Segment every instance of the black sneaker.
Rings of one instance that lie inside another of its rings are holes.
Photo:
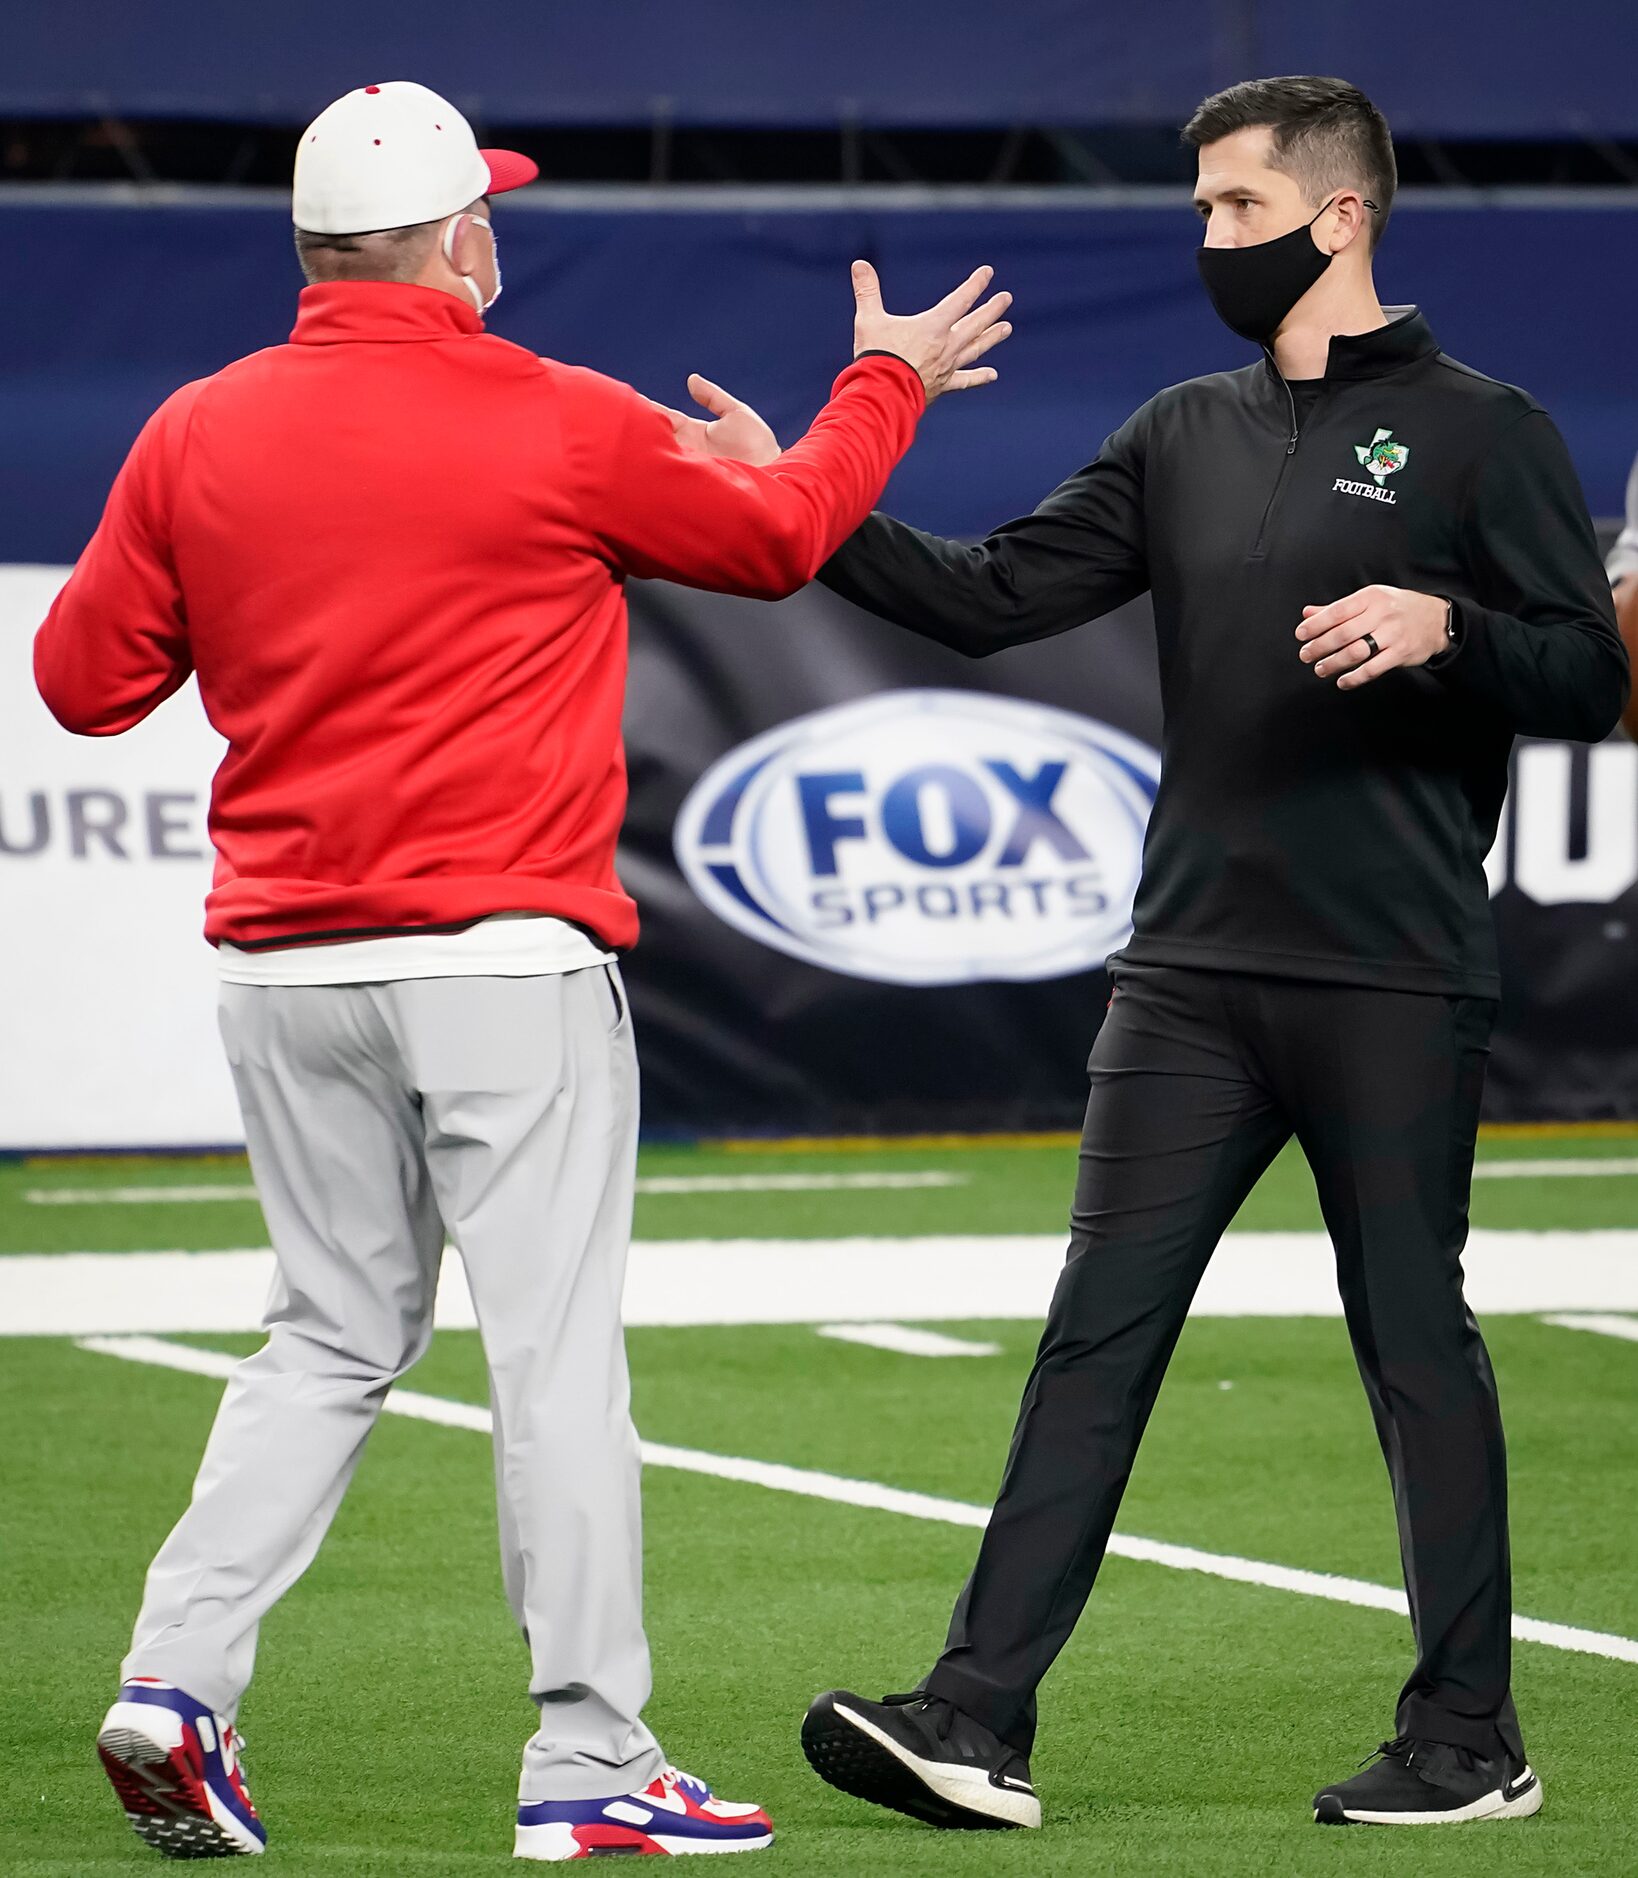
[[[1541,1808],[1542,1783],[1527,1763],[1499,1755],[1489,1759],[1468,1749],[1406,1737],[1383,1743],[1363,1765],[1366,1770],[1321,1791],[1314,1801],[1314,1819],[1323,1824],[1425,1825],[1530,1816]]]
[[[817,1697],[804,1718],[801,1741],[808,1760],[822,1779],[837,1789],[940,1827],[982,1829],[1040,1826],[1041,1808],[1030,1781],[1027,1759],[949,1702],[924,1692],[887,1696],[880,1702],[866,1701],[844,1690]]]

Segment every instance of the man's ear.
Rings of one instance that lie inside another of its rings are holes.
[[[1334,205],[1339,213],[1333,238],[1337,243],[1332,252],[1339,252],[1363,238],[1369,244],[1369,213],[1360,194],[1354,191],[1339,192]],[[1337,239],[1345,235],[1347,240]]]
[[[463,266],[464,245],[471,229],[472,210],[462,212],[446,223],[442,243],[443,256],[453,270],[459,273],[467,273],[472,270]]]

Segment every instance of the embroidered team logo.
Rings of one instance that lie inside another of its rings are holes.
[[[1373,477],[1378,487],[1382,486],[1387,476],[1401,470],[1408,460],[1409,448],[1401,443],[1392,442],[1392,431],[1378,428],[1370,445],[1355,446],[1355,454],[1359,462]]]
[[[1403,468],[1411,455],[1408,446],[1394,441],[1392,430],[1378,428],[1370,444],[1353,446],[1358,462],[1374,481],[1368,482],[1341,477],[1334,479],[1333,492],[1362,497],[1392,505],[1396,503],[1396,493],[1384,486],[1387,478]]]

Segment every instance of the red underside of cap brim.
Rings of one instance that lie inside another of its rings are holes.
[[[539,174],[538,165],[526,156],[509,150],[484,148],[479,153],[488,165],[490,179],[489,194],[503,193],[523,186],[536,180]]]

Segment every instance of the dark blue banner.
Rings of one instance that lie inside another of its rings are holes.
[[[935,299],[981,261],[1017,296],[1016,334],[999,356],[999,385],[940,406],[893,484],[889,504],[905,518],[950,534],[977,534],[1024,510],[1096,452],[1102,438],[1161,386],[1255,356],[1215,321],[1195,275],[1198,227],[1186,205],[1115,207],[1031,196],[1023,206],[893,207],[868,196],[845,207],[765,206],[615,209],[572,195],[496,207],[507,282],[492,327],[531,348],[611,373],[672,404],[684,400],[686,374],[699,370],[758,405],[787,441],[809,421],[850,349],[849,261],[862,253],[878,263],[890,306],[907,310]],[[142,209],[58,191],[0,202],[0,244],[14,257],[3,317],[4,450],[0,452],[0,561],[68,561],[84,545],[124,451],[150,412],[178,385],[288,335],[300,282],[282,197],[218,207],[209,193]],[[1478,369],[1531,390],[1563,429],[1595,514],[1616,515],[1638,437],[1631,294],[1617,288],[1638,257],[1638,206],[1450,206],[1439,196],[1402,204],[1377,260],[1384,298],[1421,302],[1447,350]]]
[[[364,83],[411,77],[444,93],[475,118],[505,124],[631,125],[666,117],[678,123],[807,127],[1181,124],[1204,94],[1245,77],[1282,72],[1339,73],[1368,89],[1401,132],[1450,137],[1631,136],[1638,132],[1638,98],[1622,48],[1633,20],[1627,0],[1587,0],[1553,8],[1531,0],[1422,0],[1413,5],[1317,6],[1310,0],[1154,0],[1142,6],[1088,4],[1086,0],[1014,0],[1002,9],[978,0],[829,0],[823,7],[752,0],[493,0],[480,11],[379,0],[281,0],[277,5],[79,0],[69,10],[38,0],[12,0],[0,22],[0,112],[16,115],[184,116],[300,125],[340,93]]]

